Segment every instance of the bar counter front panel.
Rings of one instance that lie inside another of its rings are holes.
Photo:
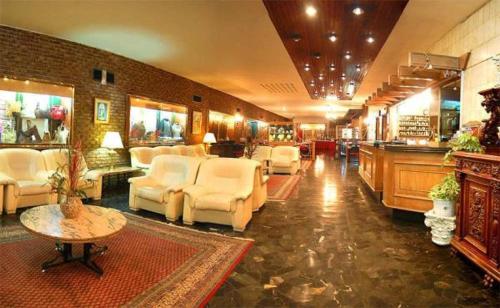
[[[383,181],[383,204],[388,207],[398,209],[417,212],[425,212],[433,208],[432,200],[427,196],[433,186],[441,182],[444,177],[449,173],[454,171],[454,163],[443,164],[443,160],[444,154],[448,151],[448,147],[438,146],[433,147],[429,146],[384,145],[384,152]]]
[[[381,193],[383,189],[383,172],[384,150],[380,148],[376,145],[372,143],[366,142],[360,143],[359,158],[359,169],[358,171],[360,176],[366,184],[370,187],[372,191],[377,193]]]

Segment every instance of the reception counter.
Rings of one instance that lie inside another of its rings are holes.
[[[449,147],[441,145],[435,146],[415,146],[386,144],[382,146],[384,147],[383,179],[383,204],[388,207],[398,209],[417,212],[425,212],[431,209],[433,206],[432,202],[428,196],[430,189],[441,181],[446,174],[454,171],[454,162],[443,165],[443,158]]]
[[[365,142],[360,142],[359,149],[359,175],[363,180],[370,188],[373,192],[378,194],[382,193],[383,189],[383,177],[384,155],[384,146],[373,142],[363,141]]]

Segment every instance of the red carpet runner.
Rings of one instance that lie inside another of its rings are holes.
[[[104,275],[100,278],[79,264],[72,263],[50,269],[46,274],[41,272],[41,263],[56,256],[53,242],[35,237],[29,234],[20,226],[0,227],[0,307],[116,307],[125,305],[150,307],[155,306],[195,307],[205,305],[252,246],[252,241],[205,233],[152,221],[127,214],[128,224],[121,234],[102,243],[109,247],[108,253],[94,259],[104,270]]]

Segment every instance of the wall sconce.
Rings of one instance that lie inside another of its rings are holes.
[[[238,123],[243,121],[243,117],[240,112],[240,109],[238,108],[237,107],[236,112],[234,116],[234,121]]]

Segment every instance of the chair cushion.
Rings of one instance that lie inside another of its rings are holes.
[[[167,190],[167,187],[161,186],[144,186],[136,189],[136,195],[142,198],[160,203],[163,203],[165,199],[164,197]]]
[[[230,194],[216,193],[211,193],[213,194],[208,194],[200,197],[196,199],[195,204],[195,209],[201,209],[214,210],[230,212],[231,210],[231,201],[234,197]]]
[[[34,181],[22,180],[21,181],[17,181],[17,182],[19,186],[19,195],[25,196],[26,195],[30,195],[47,194],[51,192],[52,188],[47,182],[38,181]]]
[[[272,164],[273,164],[273,167],[290,167],[292,163],[290,160],[286,161],[287,160],[274,160]]]

